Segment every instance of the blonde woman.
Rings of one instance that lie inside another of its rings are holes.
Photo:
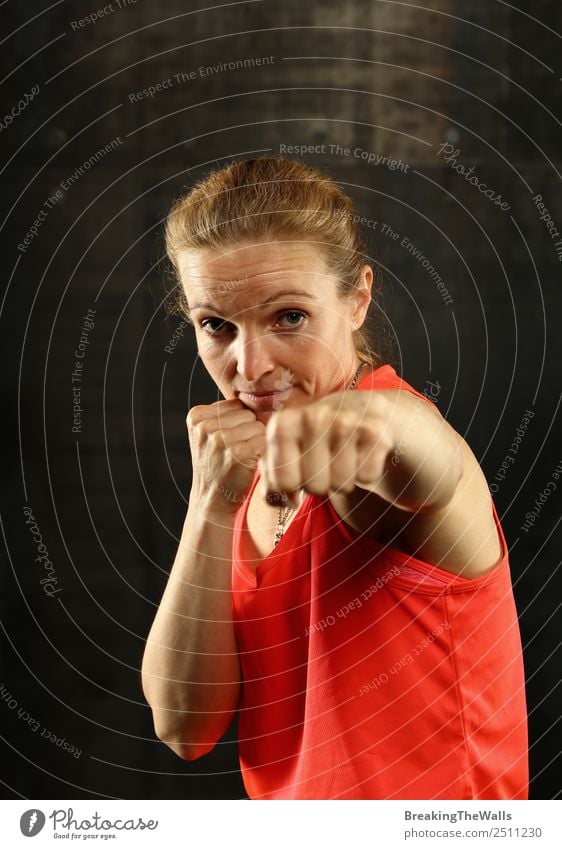
[[[193,325],[199,356],[224,400],[190,409],[186,420],[194,471],[189,504],[175,561],[147,641],[142,670],[143,689],[154,716],[156,735],[184,759],[198,759],[215,747],[238,711],[240,764],[246,789],[252,799],[527,799],[527,733],[523,662],[505,538],[484,476],[470,448],[430,402],[375,353],[364,328],[373,289],[373,275],[350,199],[329,176],[304,164],[275,156],[234,163],[210,175],[174,204],[166,223],[166,246],[178,280],[179,307]]]

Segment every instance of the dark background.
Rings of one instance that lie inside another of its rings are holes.
[[[2,119],[36,86],[40,90],[22,111],[1,125],[2,268],[5,285],[1,325],[3,400],[2,534],[3,538],[0,723],[2,776],[6,798],[245,798],[237,766],[236,729],[200,762],[184,762],[157,740],[139,682],[143,646],[174,557],[191,482],[185,418],[189,406],[219,399],[199,360],[188,328],[171,355],[164,350],[180,321],[166,316],[162,220],[176,194],[217,166],[261,152],[281,152],[280,145],[325,144],[325,153],[302,157],[340,181],[356,201],[358,212],[380,223],[366,235],[384,279],[384,294],[373,309],[381,345],[400,374],[420,390],[438,381],[440,410],[471,445],[487,476],[510,548],[510,560],[523,640],[528,689],[532,798],[549,799],[560,795],[559,589],[561,481],[539,501],[562,458],[560,440],[561,262],[532,198],[538,193],[562,231],[559,179],[560,3],[556,0],[528,4],[437,0],[418,6],[372,0],[337,3],[256,0],[210,9],[177,0],[122,0],[95,23],[75,24],[104,4],[13,0],[2,4]],[[73,434],[72,375],[83,319],[88,309],[96,310],[81,381],[82,431]],[[445,141],[458,149],[457,159],[510,205],[503,211],[454,170],[437,151]],[[40,581],[45,574],[25,520],[24,506],[33,512],[54,569],[57,593],[50,599]],[[447,306],[425,267],[399,243],[406,235],[443,278],[453,302]],[[273,55],[271,64],[199,74],[198,67]],[[504,479],[497,476],[527,409],[534,414]],[[352,155],[355,149],[392,156],[409,167],[393,170]],[[174,85],[136,101],[129,96],[171,77]],[[25,252],[18,247],[43,209],[47,214]],[[530,531],[522,526],[538,498],[540,510]],[[379,231],[383,222],[401,235],[396,243]],[[330,144],[351,148],[348,156],[330,153]],[[78,168],[83,171],[65,191],[60,187]],[[59,188],[62,198],[49,209],[44,204]],[[195,71],[195,79],[179,83],[173,76]],[[79,749],[77,758],[56,739]]]

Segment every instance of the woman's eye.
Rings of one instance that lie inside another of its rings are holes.
[[[223,320],[216,318],[209,318],[201,322],[201,327],[210,335],[221,335],[228,326],[228,323]]]
[[[214,317],[204,319],[201,323],[201,327],[208,335],[215,336],[221,336],[231,331],[232,326],[229,322],[219,318]],[[292,311],[287,311],[278,318],[278,324],[284,329],[292,329],[300,326],[307,317],[305,312],[294,310]]]
[[[279,320],[280,322],[286,320],[288,321],[285,327],[295,327],[299,326],[302,320],[306,319],[306,314],[300,311],[289,311],[282,315]]]

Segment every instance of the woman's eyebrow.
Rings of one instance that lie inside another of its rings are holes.
[[[267,306],[276,301],[290,296],[305,297],[315,301],[316,299],[314,295],[304,290],[289,290],[284,292],[276,293],[264,301],[261,305],[263,307]],[[221,312],[221,310],[210,303],[204,302],[199,302],[188,308],[189,312],[199,308],[206,309],[217,312]]]

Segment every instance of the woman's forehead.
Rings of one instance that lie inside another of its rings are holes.
[[[280,279],[290,273],[303,275],[313,273],[325,274],[327,270],[323,254],[317,245],[300,241],[276,241],[240,244],[221,250],[206,248],[184,251],[179,255],[178,260],[182,282],[197,285],[214,285],[244,279],[248,282]]]

